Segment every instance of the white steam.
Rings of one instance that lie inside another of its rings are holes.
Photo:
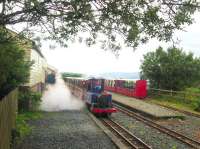
[[[65,83],[60,76],[60,75],[56,77],[56,84],[52,85],[48,85],[47,89],[44,93],[42,97],[42,101],[41,104],[40,109],[44,111],[53,111],[70,110],[79,110],[84,107],[84,105],[83,101],[80,100],[82,99],[78,99],[71,95],[71,94],[68,88],[65,84]]]

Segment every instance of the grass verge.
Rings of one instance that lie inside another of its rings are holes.
[[[172,96],[160,95],[159,96],[155,95],[147,98],[149,99],[145,101],[147,101],[147,102],[155,104],[158,104],[171,107],[178,109],[183,110],[194,113],[199,114],[200,114],[200,112],[198,112],[195,110],[196,106],[196,102],[190,101],[190,103],[185,101],[185,100],[177,98]]]
[[[40,112],[23,112],[25,113],[21,113],[17,115],[16,122],[16,130],[18,134],[17,139],[16,137],[17,141],[17,142],[23,140],[24,138],[25,137],[30,134],[32,130],[32,125],[31,127],[28,123],[28,121],[32,120],[36,120],[42,118],[42,113]]]

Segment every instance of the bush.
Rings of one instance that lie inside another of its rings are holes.
[[[197,96],[199,94],[200,95],[200,89],[199,88],[189,87],[191,88],[186,88],[185,90],[186,94],[185,98],[190,101],[193,102],[197,101],[198,99],[199,101],[200,96]]]
[[[25,115],[21,115],[19,114],[16,119],[16,128],[19,133],[19,136],[17,136],[22,138],[29,134],[31,132],[31,128],[27,123],[26,121],[30,119],[27,118],[23,116]]]
[[[193,103],[194,110],[200,112],[200,100],[198,100],[194,102]]]
[[[19,108],[19,112],[29,111],[36,110],[37,110],[41,101],[41,93],[35,92],[28,90],[23,90],[25,91],[20,91],[19,96],[19,102],[18,100]]]
[[[14,146],[22,141],[25,137],[31,133],[32,129],[32,128],[28,123],[28,121],[32,120],[36,120],[42,118],[42,113],[36,112],[23,112],[25,113],[18,114],[16,120],[16,128],[17,129],[13,130],[12,136],[13,134],[12,139],[12,145]]]
[[[189,93],[187,94],[186,95],[186,99],[190,101],[189,102],[193,105],[195,111],[200,111],[200,96],[196,96],[200,94],[200,88],[190,87],[191,88],[186,88],[185,91]]]

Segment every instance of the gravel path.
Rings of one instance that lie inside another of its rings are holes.
[[[25,139],[21,145],[16,148],[17,149],[116,149],[115,145],[111,141],[102,131],[90,118],[85,110],[81,111],[70,111],[54,112],[44,113],[44,117],[40,120],[32,121],[30,123],[33,127],[33,129],[32,134]]]
[[[148,126],[143,123],[132,118],[120,112],[118,112],[112,115],[112,119],[116,120],[117,122],[129,130],[134,134],[141,139],[146,143],[149,145],[151,145],[153,149],[189,149],[190,147],[175,139],[167,135],[162,133],[159,131]]]

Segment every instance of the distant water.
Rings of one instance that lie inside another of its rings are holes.
[[[52,85],[48,85],[47,89],[44,93],[42,97],[42,101],[41,104],[40,109],[44,111],[53,111],[70,110],[79,110],[84,107],[84,102],[79,99],[78,99],[71,95],[71,94],[68,88],[63,80],[59,74],[56,78],[56,84]]]
[[[96,77],[100,77],[108,79],[125,79],[136,80],[140,79],[140,73],[138,72],[106,72],[108,73],[104,73],[93,75],[91,76]]]

